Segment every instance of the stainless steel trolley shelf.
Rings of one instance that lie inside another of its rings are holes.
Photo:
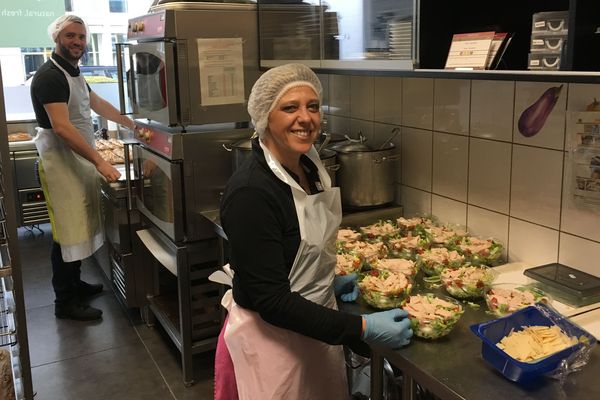
[[[0,89],[0,348],[3,352],[8,349],[12,372],[12,386],[14,390],[14,396],[9,396],[18,400],[33,400],[34,396],[32,384],[24,300],[19,248],[17,241],[17,230],[16,187],[9,149],[7,124],[5,118],[4,98]],[[5,380],[9,377],[3,376],[3,384],[9,386],[10,382]],[[0,70],[0,88],[3,88],[1,80],[2,75]]]
[[[11,310],[14,310],[14,301],[12,298],[12,293],[4,290],[5,285],[4,278],[2,278],[2,287],[0,290],[0,347],[7,346],[11,346],[17,343],[15,333],[16,333],[13,315]]]

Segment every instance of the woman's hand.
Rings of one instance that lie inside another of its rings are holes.
[[[391,310],[362,315],[363,319],[363,327],[362,338],[366,343],[386,346],[395,349],[408,345],[413,334],[411,326],[410,320],[406,311],[397,308]]]
[[[358,286],[356,283],[357,277],[358,277],[356,273],[352,273],[347,275],[336,275],[333,283],[335,296],[340,298],[343,302],[352,302],[356,300],[359,294],[358,290]]]

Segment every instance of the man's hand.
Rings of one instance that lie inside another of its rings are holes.
[[[108,162],[103,160],[103,161],[99,163],[96,167],[99,173],[109,182],[113,182],[117,181],[120,177],[121,176],[120,172],[116,169],[109,163]]]

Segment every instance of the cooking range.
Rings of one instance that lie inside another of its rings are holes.
[[[142,307],[147,303],[146,296],[147,279],[144,273],[144,268],[137,260],[133,250],[133,239],[135,231],[140,228],[140,215],[138,210],[130,206],[130,200],[127,195],[125,164],[114,165],[122,173],[119,181],[112,183],[102,180],[101,184],[102,206],[104,214],[104,225],[108,256],[108,265],[100,264],[103,268],[108,268],[105,272],[111,281],[119,300],[128,307]]]
[[[218,245],[213,226],[200,214],[204,211],[218,209],[220,196],[232,172],[231,154],[222,147],[251,136],[252,130],[239,124],[204,125],[186,128],[166,128],[158,123],[139,123],[137,134],[137,143],[131,144],[133,157],[132,163],[133,175],[130,179],[130,204],[135,204],[141,216],[141,229],[137,231],[135,240],[139,245],[140,262],[148,268],[147,273],[154,275],[154,284],[148,295],[150,311],[149,317],[155,317],[163,326],[182,353],[184,380],[187,384],[192,382],[191,354],[213,349],[222,323],[222,314],[220,308],[221,287],[206,278],[218,267]]]

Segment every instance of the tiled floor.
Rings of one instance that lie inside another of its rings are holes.
[[[49,256],[52,239],[50,225],[42,225],[43,235],[37,231],[33,234],[19,227],[19,240],[23,274],[27,322],[34,392],[38,392],[35,400],[149,400],[188,400],[208,400],[213,398],[213,372],[214,352],[197,355],[194,359],[195,385],[187,388],[183,385],[179,353],[163,330],[158,326],[149,329],[139,317],[139,310],[125,310],[116,299],[103,272],[93,260],[85,260],[82,267],[82,279],[89,282],[104,282],[104,292],[91,301],[91,305],[104,311],[102,322],[83,322],[55,319],[54,314],[54,295],[51,284],[51,269]]]

